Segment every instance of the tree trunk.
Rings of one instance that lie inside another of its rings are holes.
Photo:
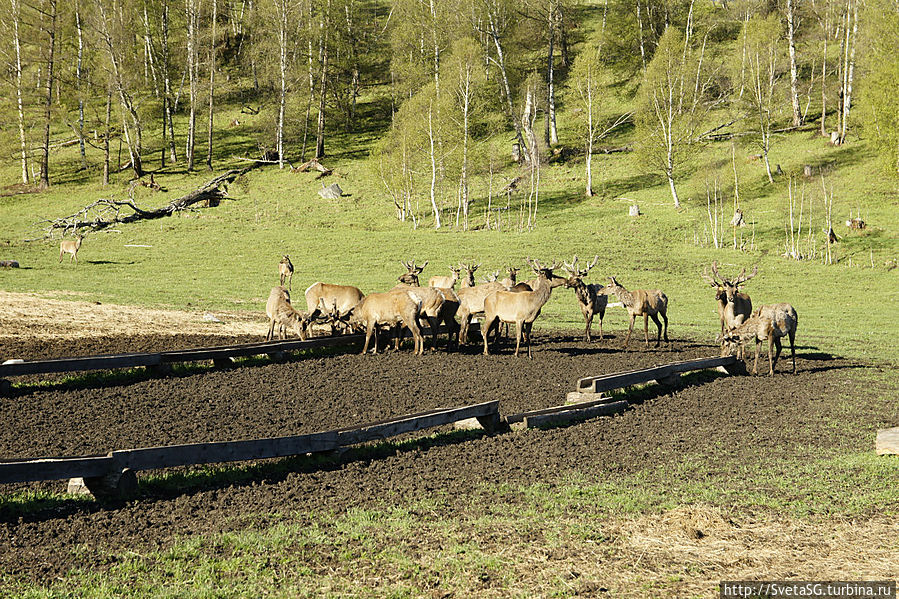
[[[196,123],[198,72],[198,54],[197,43],[199,14],[198,0],[185,0],[185,7],[187,22],[187,69],[189,80],[189,108],[188,131],[185,152],[188,171],[193,170],[196,129]]]
[[[162,47],[163,105],[163,130],[168,126],[169,133],[168,138],[170,159],[173,164],[177,162],[177,155],[174,131],[172,110],[171,87],[169,68],[169,53],[168,38],[169,34],[168,19],[168,0],[162,0]],[[165,133],[162,138],[165,145]]]
[[[586,196],[591,198],[594,194],[592,187],[592,159],[594,140],[593,105],[593,88],[592,81],[587,80],[587,111],[588,125],[586,155]]]
[[[795,39],[795,26],[794,3],[797,0],[787,0],[786,14],[790,65],[790,94],[792,109],[792,122],[794,127],[799,127],[802,123],[802,118],[798,95],[798,78],[796,58]]]
[[[103,148],[104,150],[104,159],[102,183],[105,187],[109,184],[110,166],[110,139],[111,129],[110,125],[111,118],[112,90],[107,91],[107,96],[105,118],[105,128]]]
[[[306,156],[310,116],[315,90],[315,84],[313,60],[312,29],[312,19],[313,15],[312,8],[312,0],[307,0],[307,37],[308,59],[308,77],[309,93],[304,121],[301,161],[306,162]]]
[[[44,107],[44,129],[39,187],[43,189],[50,187],[49,172],[49,143],[51,119],[52,94],[53,90],[57,16],[57,0],[49,0],[49,13],[50,23],[47,31],[49,45],[47,52],[46,93]]]
[[[20,21],[19,0],[11,0],[15,51],[15,72],[17,107],[21,156],[22,181],[25,185],[29,182],[28,167],[28,160],[25,118],[23,99],[21,48],[19,28]]]
[[[332,3],[328,0],[326,8],[322,13],[321,22],[320,20],[321,30],[322,58],[320,83],[319,90],[319,101],[316,146],[315,157],[321,160],[325,155],[325,101],[327,85],[328,61],[328,48],[327,29],[329,25],[328,20]]]
[[[79,111],[77,135],[78,133],[79,148],[82,170],[87,168],[85,141],[84,138],[84,108],[83,85],[83,24],[81,16],[80,4],[80,0],[75,0],[75,15],[77,39],[76,80],[78,99],[78,107]]]
[[[676,189],[673,174],[673,159],[672,152],[669,148],[668,157],[668,166],[666,170],[666,174],[673,200],[675,209],[680,208],[680,201]]]
[[[288,8],[286,3],[277,3],[279,26],[278,32],[279,48],[279,61],[280,85],[278,122],[277,127],[276,138],[279,168],[284,169],[284,152],[283,141],[284,121],[286,104],[287,86],[287,13]]]
[[[842,127],[840,133],[840,144],[844,143],[848,132],[848,119],[850,114],[854,67],[855,54],[857,43],[858,15],[858,0],[852,3],[852,18],[853,22],[851,39],[847,33],[847,51],[848,57],[846,71],[846,82],[843,106],[843,110]],[[847,19],[847,31],[848,29],[848,17]]]
[[[636,16],[638,27],[639,44],[643,70],[645,71],[646,67],[646,55],[644,41],[643,25],[642,22],[640,0],[636,0]]]
[[[210,50],[210,77],[209,82],[210,86],[209,93],[208,119],[207,142],[208,149],[206,163],[208,170],[212,170],[213,138],[214,114],[214,99],[216,60],[217,11],[217,0],[212,0],[212,20]]]
[[[547,71],[548,93],[548,111],[546,117],[547,132],[546,139],[547,145],[555,145],[559,142],[556,121],[554,73],[554,47],[555,31],[556,9],[552,1],[549,4],[549,17],[548,21],[549,39]]]
[[[430,199],[435,220],[435,229],[439,229],[441,226],[440,212],[436,200],[436,186],[437,172],[435,142],[432,119],[432,104],[429,104],[428,117],[428,131],[430,146],[431,178],[430,189]]]
[[[528,146],[523,137],[520,123],[516,117],[512,101],[511,92],[507,74],[502,46],[496,26],[493,13],[488,11],[489,24],[490,28],[489,34],[493,40],[497,51],[498,64],[503,84],[503,88],[507,102],[507,110],[509,118],[511,119],[516,133],[516,140],[520,148],[520,156],[524,156],[526,161],[529,161],[529,153],[527,150]]]
[[[827,136],[826,125],[826,105],[827,101],[826,94],[827,52],[827,44],[828,38],[827,25],[825,20],[824,29],[824,38],[823,51],[822,72],[821,93],[822,101],[820,127],[821,136]]]

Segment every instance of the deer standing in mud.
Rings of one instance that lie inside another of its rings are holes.
[[[352,327],[364,327],[367,332],[362,354],[367,353],[371,338],[374,334],[375,340],[373,353],[377,354],[378,347],[377,328],[384,325],[397,329],[396,343],[399,348],[399,331],[401,323],[411,330],[414,342],[414,355],[423,355],[423,338],[418,324],[420,316],[421,303],[415,300],[405,290],[392,290],[387,292],[368,294],[344,315],[335,310],[337,318]]]
[[[267,342],[274,338],[276,325],[277,326],[279,339],[285,339],[287,326],[293,328],[301,340],[306,340],[309,326],[314,319],[319,315],[320,311],[316,309],[307,314],[296,310],[290,303],[290,295],[286,287],[280,286],[272,287],[266,306],[266,313],[270,321],[269,329],[266,338]]]
[[[761,306],[744,323],[724,334],[723,353],[730,353],[734,344],[741,347],[754,338],[756,345],[753,370],[753,374],[758,374],[758,358],[762,341],[768,340],[769,375],[773,376],[776,363],[781,353],[783,337],[788,337],[791,345],[792,363],[792,373],[796,374],[795,349],[795,338],[798,322],[798,317],[795,309],[788,303]],[[776,354],[772,350],[776,347]]]
[[[565,286],[574,289],[577,300],[586,322],[585,337],[586,342],[591,342],[591,327],[594,316],[599,315],[599,339],[603,339],[602,323],[608,302],[608,296],[602,292],[604,286],[600,284],[584,284],[583,279],[596,264],[598,259],[598,255],[583,269],[578,268],[578,258],[576,254],[571,264],[563,262],[563,269],[569,276]]]
[[[75,240],[64,240],[60,242],[59,261],[61,263],[65,254],[71,254],[70,262],[75,262],[77,265],[77,254],[82,244],[84,236],[82,235],[78,235]]]
[[[419,276],[428,263],[427,261],[421,266],[416,266],[414,259],[412,262],[400,261],[408,271],[398,278],[399,284],[393,290],[404,290],[414,299],[421,302],[421,316],[427,320],[431,329],[433,341],[432,347],[436,350],[438,342],[438,329],[441,322],[447,324],[451,340],[458,326],[454,318],[459,306],[458,298],[452,288],[443,288],[432,286],[421,288]]]
[[[527,355],[531,357],[530,331],[533,323],[539,315],[542,308],[549,299],[552,291],[553,270],[558,266],[555,261],[551,267],[544,267],[537,260],[531,261],[528,257],[528,261],[537,276],[533,290],[517,292],[502,290],[495,291],[484,299],[484,321],[481,329],[484,345],[484,355],[489,355],[488,340],[490,330],[503,322],[517,324],[515,357],[519,354],[521,340],[524,335],[527,345]]]
[[[657,315],[661,315],[664,320],[664,340],[669,344],[669,339],[667,334],[668,324],[667,312],[668,300],[667,296],[660,290],[637,290],[629,291],[619,284],[614,277],[609,277],[610,284],[602,289],[603,295],[614,294],[628,311],[630,322],[629,329],[623,346],[627,348],[633,329],[636,316],[643,316],[644,320],[645,346],[649,346],[648,327],[648,321],[651,317],[658,328],[657,347],[661,346],[662,326]]]
[[[720,275],[718,271],[717,261],[713,261],[711,268],[713,277],[709,277],[705,270],[700,276],[716,290],[716,298],[721,327],[721,334],[742,324],[752,314],[752,304],[749,295],[740,291],[738,287],[753,278],[758,272],[757,264],[751,273],[747,276],[744,268],[738,277],[731,281]]]

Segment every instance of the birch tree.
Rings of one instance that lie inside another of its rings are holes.
[[[46,54],[45,58],[46,72],[44,73],[45,93],[44,103],[43,136],[41,150],[41,157],[39,187],[46,188],[50,186],[49,173],[49,143],[51,122],[54,84],[55,80],[54,75],[56,52],[57,23],[58,17],[57,0],[49,0],[41,5],[40,12],[49,22],[44,31],[46,38],[44,47]]]
[[[706,82],[701,71],[702,61],[696,59],[685,41],[683,34],[675,27],[668,27],[661,38],[653,58],[647,67],[639,90],[636,117],[640,155],[647,164],[664,173],[676,208],[681,206],[675,183],[678,169],[693,147],[702,111],[702,96],[706,88]]]

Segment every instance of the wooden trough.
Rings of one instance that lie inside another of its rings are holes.
[[[130,495],[136,488],[136,471],[202,464],[244,461],[328,452],[344,447],[375,440],[381,440],[402,434],[454,423],[459,420],[476,418],[489,433],[497,429],[500,422],[497,400],[462,407],[437,409],[347,428],[302,435],[258,439],[202,443],[120,450],[101,455],[11,460],[0,462],[0,484],[66,479],[70,479],[70,491],[76,491],[85,488],[98,497],[120,497]]]

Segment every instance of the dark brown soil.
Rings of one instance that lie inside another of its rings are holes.
[[[852,392],[861,365],[802,348],[797,361],[798,375],[787,374],[789,358],[781,363],[776,377],[697,376],[675,393],[651,395],[622,415],[549,430],[527,430],[491,436],[476,434],[320,463],[294,459],[288,468],[262,468],[252,480],[236,484],[213,476],[185,491],[165,491],[161,485],[142,485],[140,498],[119,506],[66,502],[21,518],[0,511],[0,572],[40,579],[55,576],[81,564],[73,546],[113,550],[166,547],[178,536],[213,533],[242,527],[241,522],[264,514],[346,509],[353,506],[382,505],[443,491],[452,499],[483,489],[483,483],[554,483],[560,475],[574,470],[612,476],[678,460],[685,454],[701,455],[711,464],[776,454],[869,446],[871,442],[818,424],[838,417],[836,399]],[[28,389],[0,401],[0,458],[88,454],[133,447],[286,435],[333,429],[437,407],[459,406],[499,398],[503,414],[561,404],[579,377],[620,371],[715,354],[716,347],[690,342],[675,342],[670,349],[644,350],[640,342],[620,351],[621,338],[588,344],[568,334],[536,334],[534,358],[513,357],[507,345],[498,355],[481,356],[478,346],[415,357],[408,351],[368,356],[347,353],[167,377]],[[134,337],[31,347],[24,341],[15,353],[24,357],[155,350],[203,345],[209,339]],[[895,407],[871,401],[853,415],[879,427],[897,418]],[[61,490],[64,481],[34,485],[38,488]],[[0,488],[0,493],[21,489],[22,485]]]

